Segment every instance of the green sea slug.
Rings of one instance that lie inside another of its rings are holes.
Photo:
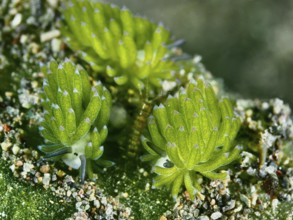
[[[111,96],[107,89],[98,81],[92,87],[86,71],[78,68],[67,59],[65,62],[58,65],[54,60],[48,66],[43,68],[42,71],[45,75],[45,79],[43,84],[44,94],[42,105],[44,109],[44,118],[39,131],[46,140],[46,144],[39,146],[40,150],[45,153],[45,158],[51,158],[57,160],[62,159],[65,164],[75,169],[80,169],[81,179],[83,181],[86,173],[91,179],[93,176],[93,164],[111,165],[111,162],[99,159],[103,155],[104,148],[102,145],[108,134],[107,123],[109,118],[111,103]]]
[[[148,161],[152,161],[155,163],[154,172],[159,175],[155,178],[154,185],[156,187],[166,186],[170,188],[174,197],[177,196],[182,185],[184,185],[192,198],[202,189],[198,181],[198,177],[203,176],[212,179],[218,179],[222,180],[228,177],[226,172],[217,172],[216,170],[221,167],[230,163],[239,157],[240,147],[235,147],[234,140],[240,127],[240,119],[233,113],[233,109],[229,100],[225,98],[220,101],[217,98],[210,84],[206,84],[202,79],[188,83],[187,87],[182,89],[174,96],[169,96],[164,104],[154,107],[153,113],[148,120],[148,125],[149,137],[142,137],[143,145],[149,154],[143,156],[141,160]]]
[[[177,69],[176,62],[169,58],[172,53],[172,45],[176,46],[175,42],[171,40],[170,33],[164,26],[155,24],[142,17],[134,16],[128,9],[124,8],[120,9],[116,6],[95,1],[81,1],[73,0],[66,3],[62,12],[64,19],[62,28],[62,32],[65,37],[66,42],[72,50],[77,51],[79,56],[84,60],[90,64],[93,69],[104,76],[109,81],[113,81],[118,85],[137,90],[141,92],[146,88],[146,83],[150,88],[150,92],[157,88],[161,89],[161,84],[163,80],[171,79],[172,73]]]

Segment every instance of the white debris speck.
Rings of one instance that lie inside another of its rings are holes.
[[[264,110],[267,110],[269,107],[270,106],[269,103],[265,102],[263,102],[261,107],[263,111]]]
[[[14,29],[16,27],[21,23],[22,19],[22,14],[18,13],[19,14],[16,14],[11,22],[11,25]]]
[[[128,193],[127,192],[123,192],[121,195],[123,196],[121,197],[127,198],[128,197]]]
[[[234,208],[235,208],[236,202],[235,200],[230,200],[232,201],[229,201],[227,206],[223,207],[223,211],[225,212],[230,210]]]
[[[20,43],[23,44],[25,44],[26,43],[28,39],[28,35],[22,34],[24,35],[21,35],[20,39]]]
[[[127,215],[128,213],[128,217],[131,213],[131,209],[127,207],[126,210]]]
[[[199,55],[195,55],[193,59],[193,61],[195,64],[199,63],[202,59],[203,58]]]
[[[265,166],[265,171],[269,174],[274,174],[276,172],[277,168],[274,166],[267,166],[266,168]]]
[[[12,148],[12,151],[15,156],[19,151],[20,150],[19,145],[18,147],[15,143]]]
[[[34,167],[34,165],[29,163],[24,163],[23,167],[23,171],[26,172],[30,172]]]
[[[289,132],[289,137],[293,138],[293,125],[292,124],[288,130]]]
[[[248,172],[246,173],[252,176],[255,176],[256,174],[256,169],[255,169],[251,167],[249,167],[246,172]]]
[[[246,204],[246,206],[250,208],[251,206],[251,202],[247,196],[243,194],[240,194],[240,200]]]
[[[62,42],[60,39],[56,38],[54,38],[51,42],[51,47],[53,52],[59,52],[61,50]]]
[[[50,173],[45,173],[43,178],[42,183],[45,185],[43,186],[48,186],[50,182],[50,178],[51,180],[50,175],[51,177]]]
[[[1,143],[1,147],[3,151],[8,151],[8,150],[12,145],[12,143],[8,141],[3,142]]]
[[[4,218],[6,215],[4,211],[2,211],[1,216],[2,217]]]
[[[94,199],[94,206],[97,208],[101,207],[100,206],[100,201],[96,199],[95,201]]]
[[[251,164],[254,158],[254,155],[248,152],[244,151],[241,153],[242,158],[243,156],[243,160],[241,166],[242,167],[250,167]]]
[[[70,197],[72,195],[72,191],[70,190],[68,190],[66,194],[67,197]]]
[[[218,219],[222,217],[222,213],[218,211],[213,213],[212,212],[211,218],[214,219]]]
[[[60,0],[47,0],[47,1],[52,8],[56,8],[58,5],[58,1]]]
[[[149,191],[150,189],[150,185],[151,187],[150,183],[146,183],[145,187],[145,191]]]
[[[263,147],[268,148],[272,146],[276,140],[277,138],[277,136],[275,136],[268,132],[268,130],[265,130],[265,132],[261,134],[261,140]]]
[[[75,204],[77,205],[75,205],[77,210],[83,210],[81,209],[82,203],[81,201],[80,201]]]
[[[278,205],[279,204],[279,200],[277,199],[273,199],[272,202],[272,209],[273,213],[275,213]]]
[[[15,165],[13,163],[10,167],[9,165],[10,170],[13,172],[15,171]]]
[[[258,212],[255,212],[255,215],[259,217],[260,216],[261,216],[260,212],[256,211]]]
[[[9,100],[11,100],[12,96],[14,95],[13,92],[7,91],[5,93],[5,97]]]
[[[7,113],[14,116],[19,116],[20,112],[20,110],[16,108],[14,108],[10,106],[9,105],[6,109]]]
[[[58,30],[53,30],[43,33],[41,33],[40,38],[41,42],[45,42],[53,39],[59,36],[60,36],[60,31]]]
[[[32,81],[31,84],[32,88],[36,89],[37,87],[38,89],[38,84],[40,84],[36,81]]]
[[[19,100],[22,106],[22,107],[27,109],[31,107],[33,105],[37,104],[39,102],[40,98],[40,97],[34,94],[32,94],[27,90],[22,90],[20,95],[19,96]]]
[[[112,205],[108,205],[106,209],[106,215],[110,216],[110,214],[111,216],[113,212],[113,208]]]
[[[251,194],[251,202],[252,206],[255,206],[257,204],[258,194],[255,192]]]
[[[106,197],[102,197],[101,199],[101,203],[104,205],[108,204],[107,203],[107,198]]]
[[[273,103],[273,110],[274,114],[280,114],[283,108],[284,103],[283,100],[279,99],[274,99],[272,105]]]

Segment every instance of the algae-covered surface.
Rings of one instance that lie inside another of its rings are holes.
[[[0,165],[1,165],[0,178],[0,188],[1,192],[0,197],[0,211],[1,219],[58,219],[64,219],[70,215],[73,208],[73,204],[67,203],[56,197],[49,191],[44,191],[42,187],[33,186],[28,183],[22,182],[18,179],[12,176],[8,166],[7,162],[1,160]]]
[[[154,188],[153,180],[156,175],[153,171],[153,164],[143,163],[138,157],[143,154],[143,147],[139,146],[138,156],[134,158],[127,157],[127,144],[132,132],[132,124],[140,109],[136,102],[130,102],[131,94],[125,93],[123,97],[116,91],[112,83],[109,87],[113,97],[113,113],[109,125],[109,135],[104,144],[109,151],[105,151],[105,157],[115,162],[115,166],[107,168],[96,167],[97,178],[93,180],[88,179],[82,184],[79,179],[79,173],[59,161],[55,162],[44,159],[37,146],[45,142],[37,130],[42,119],[41,93],[44,75],[39,68],[53,58],[58,61],[63,61],[66,57],[83,66],[89,73],[91,80],[97,80],[98,76],[87,63],[79,59],[75,51],[71,51],[65,43],[60,31],[60,24],[62,17],[59,10],[60,2],[56,0],[40,1],[34,0],[15,1],[3,0],[0,5],[0,78],[1,82],[0,95],[0,140],[1,144],[0,175],[0,219],[158,219],[162,220],[187,219],[292,219],[293,208],[293,126],[291,110],[281,99],[261,100],[241,99],[225,92],[222,83],[216,79],[203,67],[198,56],[188,58],[179,72],[184,82],[193,77],[200,76],[210,83],[218,96],[227,96],[234,97],[235,111],[241,120],[241,127],[235,141],[242,148],[239,159],[220,169],[228,172],[229,178],[223,181],[198,176],[202,189],[193,200],[183,186],[177,198],[173,198],[168,188]],[[162,100],[154,99],[152,104],[157,104]]]

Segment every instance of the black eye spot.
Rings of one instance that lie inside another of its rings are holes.
[[[166,160],[165,164],[164,162],[163,165],[165,168],[171,168],[175,165],[171,162],[172,161]]]
[[[76,153],[73,154],[76,156],[78,156],[78,154]]]
[[[217,146],[216,149],[218,151],[222,150],[223,148],[223,146]]]

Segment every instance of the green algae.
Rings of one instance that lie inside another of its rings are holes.
[[[26,219],[34,220],[40,219],[44,220],[57,219],[64,219],[70,216],[74,207],[74,203],[67,203],[63,202],[52,194],[48,189],[47,191],[40,187],[32,186],[27,183],[20,182],[19,180],[12,176],[12,175],[7,164],[4,160],[0,160],[0,219],[6,220],[28,220]]]
[[[108,169],[104,175],[100,175],[98,182],[101,187],[108,193],[112,195],[117,195],[119,194],[121,202],[126,206],[131,207],[132,212],[132,216],[136,219],[158,219],[162,214],[168,210],[173,209],[174,201],[167,189],[153,189],[151,188],[154,175],[149,173],[147,167],[142,167],[125,171],[124,167],[119,165],[114,168]]]

